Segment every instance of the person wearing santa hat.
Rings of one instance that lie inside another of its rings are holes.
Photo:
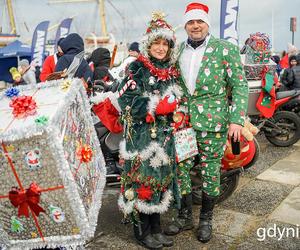
[[[198,240],[202,242],[208,242],[212,236],[212,218],[214,205],[220,193],[220,168],[226,142],[227,138],[233,137],[235,141],[239,140],[247,109],[248,99],[248,86],[242,66],[238,47],[226,41],[215,38],[209,31],[211,26],[211,22],[209,14],[209,7],[199,2],[195,2],[187,5],[183,19],[184,27],[188,36],[187,40],[181,44],[179,51],[179,57],[177,65],[181,72],[180,85],[183,88],[184,94],[182,105],[187,106],[190,118],[190,123],[196,132],[199,152],[201,169],[199,174],[202,175],[203,182],[202,189],[202,204],[200,215],[199,229],[197,235]],[[171,235],[193,228],[192,213],[191,185],[185,185],[186,189],[181,191],[182,196],[181,205],[177,219],[167,229],[165,233]],[[193,166],[193,162],[189,159],[180,163],[179,168],[182,172],[188,174],[179,174],[179,178],[183,178],[182,182],[190,182],[189,170]],[[230,91],[232,95],[232,105],[235,109],[230,110],[227,95]]]

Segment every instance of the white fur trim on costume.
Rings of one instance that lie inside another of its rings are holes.
[[[147,108],[148,112],[154,116],[155,115],[155,111],[158,104],[160,100],[158,95],[150,95],[149,98],[150,99],[148,103]]]
[[[99,104],[99,103],[104,101],[107,98],[109,98],[114,107],[115,107],[120,113],[121,109],[118,102],[118,92],[114,92],[108,91],[110,92],[98,93],[97,94],[97,95],[90,98],[91,102],[95,104]]]
[[[118,205],[120,210],[122,210],[122,212],[126,215],[130,214],[133,211],[135,200],[125,202],[127,203],[125,205],[124,199],[122,194],[120,194],[118,200]]]
[[[119,197],[118,202],[119,209],[123,211],[124,214],[130,214],[133,210],[134,207],[136,207],[138,211],[144,213],[148,214],[159,213],[165,213],[168,209],[170,206],[172,199],[173,201],[172,192],[169,190],[163,194],[163,198],[159,204],[157,205],[149,204],[146,202],[138,199],[132,201],[124,202],[123,196],[122,193]]]
[[[210,25],[210,16],[204,10],[198,9],[194,9],[185,13],[183,20],[183,22],[185,25],[188,21],[193,20],[201,20],[208,24],[209,27]]]
[[[169,96],[173,94],[174,96],[175,94],[175,97],[180,99],[182,97],[183,93],[181,87],[177,85],[173,85],[169,87],[168,87],[166,91],[163,94],[161,98],[163,99],[164,97],[168,95]]]
[[[162,165],[167,165],[169,162],[169,157],[165,152],[164,148],[160,146],[157,142],[151,142],[148,147],[141,151],[140,152],[136,151],[132,152],[126,150],[126,142],[127,141],[123,140],[120,143],[120,156],[126,160],[132,160],[137,156],[139,156],[143,162],[144,161],[150,159],[150,165],[154,168],[160,167]]]
[[[164,97],[168,96],[175,95],[176,98],[179,99],[183,96],[182,88],[180,86],[176,85],[170,85],[162,95],[159,94],[154,96],[155,95],[147,95],[145,92],[144,96],[147,97],[149,97],[152,102],[156,102],[157,101],[156,98],[158,98],[158,101],[163,99]],[[149,107],[148,109],[150,113],[150,110],[153,110],[153,112],[154,112],[158,104],[158,102],[156,103],[150,103],[149,101],[148,106],[151,106],[151,109]],[[152,111],[151,112],[151,114],[153,114]]]

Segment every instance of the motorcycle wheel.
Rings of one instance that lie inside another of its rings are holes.
[[[226,177],[222,178],[221,176],[220,194],[217,200],[216,199],[216,203],[220,203],[230,197],[237,187],[238,186],[239,178],[239,174],[233,174],[233,175]],[[201,197],[202,195],[201,186],[199,186],[193,190],[192,193],[193,204],[200,205],[201,205]]]
[[[246,164],[248,165],[243,166],[244,170],[248,169],[254,165],[258,159],[260,154],[260,147],[258,142],[256,138],[254,137],[253,139],[255,147],[255,154],[250,163]]]
[[[294,113],[292,112],[285,111],[281,111],[276,113],[275,113],[273,117],[268,120],[269,122],[265,124],[264,132],[266,139],[274,145],[276,146],[283,147],[287,147],[292,145],[298,141],[300,137],[300,117]]]

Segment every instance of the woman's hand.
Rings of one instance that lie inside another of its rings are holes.
[[[229,126],[228,135],[229,140],[232,136],[234,139],[234,141],[240,141],[241,131],[243,127],[241,125],[237,124],[235,124],[231,123]]]

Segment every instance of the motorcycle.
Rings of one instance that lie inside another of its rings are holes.
[[[275,112],[271,118],[267,118],[262,115],[260,111],[256,108],[256,104],[258,100],[261,90],[261,81],[249,81],[249,93],[248,114],[251,119],[251,122],[259,128],[261,132],[265,135],[266,139],[275,146],[286,147],[290,146],[294,144],[299,140],[300,136],[300,118],[295,112],[299,112],[300,107],[299,102],[300,91],[295,90],[289,91],[280,91],[276,93],[276,98],[274,103],[275,107]]]
[[[221,202],[228,198],[233,193],[237,187],[239,180],[240,173],[247,169],[251,168],[258,159],[260,152],[259,144],[255,138],[249,142],[245,139],[241,141],[241,152],[239,156],[232,156],[232,150],[230,144],[227,145],[227,150],[230,157],[226,159],[225,156],[222,161],[221,176],[220,180],[221,184],[220,196],[216,202]],[[107,185],[112,186],[119,185],[120,176],[122,172],[122,168],[119,164],[119,144],[123,137],[123,133],[111,133],[108,128],[105,127],[98,117],[94,113],[94,124],[101,146],[106,163],[107,171]],[[195,167],[191,170],[191,175],[193,190],[193,199],[195,204],[199,204],[201,201],[201,194],[202,180],[201,180],[199,160],[195,159]],[[251,150],[251,154],[248,154],[247,150]]]
[[[290,111],[296,113],[299,117],[300,115],[300,90],[288,90],[286,91],[281,91],[277,92],[277,98],[281,99],[283,95],[285,97],[283,98],[288,98],[287,102],[280,106],[279,109],[285,111]]]

